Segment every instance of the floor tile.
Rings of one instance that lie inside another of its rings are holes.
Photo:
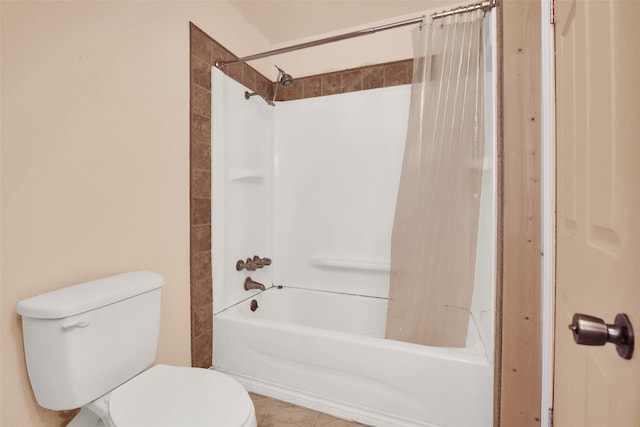
[[[254,394],[252,396],[256,412],[258,427],[298,427],[307,426],[312,427],[320,413],[311,410],[274,399],[263,397],[256,398]]]
[[[312,410],[254,393],[249,393],[254,403],[258,427],[351,427],[364,426],[361,424],[341,419]]]
[[[321,413],[315,423],[314,427],[349,427],[364,426],[364,425],[352,421],[348,421],[325,414]]]

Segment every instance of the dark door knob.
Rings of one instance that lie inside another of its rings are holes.
[[[608,342],[615,344],[618,354],[625,359],[631,359],[633,353],[634,343],[634,336],[632,326],[627,315],[623,313],[617,315],[613,324],[606,324],[602,319],[588,315],[576,313],[573,317],[572,322],[569,327],[572,331],[574,340],[577,344],[595,346],[600,346],[604,345]]]

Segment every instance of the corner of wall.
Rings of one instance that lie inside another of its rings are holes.
[[[499,141],[500,180],[499,195],[501,217],[499,221],[499,254],[497,298],[496,371],[496,412],[501,426],[539,426],[541,410],[541,264],[540,260],[541,240],[541,188],[540,184],[541,110],[541,9],[539,1],[502,0],[500,4],[499,21],[500,90],[499,111],[501,125]]]
[[[194,24],[190,22],[190,188],[190,247],[191,360],[192,366],[208,368],[212,366],[213,348],[213,285],[211,251],[212,236],[211,217],[211,130],[212,126],[211,89],[211,68],[218,59],[229,60],[238,58]],[[223,72],[244,85],[269,97],[273,96],[273,85],[268,79],[246,64],[242,63],[224,67]]]

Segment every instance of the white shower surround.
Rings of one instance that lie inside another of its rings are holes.
[[[428,426],[483,427],[492,425],[495,236],[495,131],[489,122],[486,131],[487,138],[475,283],[466,349],[433,348],[383,339],[389,281],[390,238],[401,164],[410,95],[408,86],[387,88],[280,103],[273,109],[259,98],[243,99],[244,87],[213,68],[212,199],[214,299],[214,368],[232,374],[250,390],[350,419],[378,426]],[[274,257],[272,266],[255,272],[235,271],[235,261],[255,254]],[[268,285],[284,285],[285,289],[272,288],[263,293],[241,289],[247,275]],[[495,91],[486,91],[485,108],[488,118],[495,114]],[[495,57],[486,61],[486,81],[490,88],[494,83]],[[255,298],[261,307],[255,312],[249,311],[249,300]]]
[[[260,97],[244,98],[245,87],[213,68],[212,179],[212,226],[213,230],[212,262],[215,279],[214,294],[214,314],[248,297],[241,284],[247,275],[268,286],[274,284],[387,298],[389,288],[390,241],[407,125],[410,91],[408,85],[279,103],[275,108],[267,105]],[[271,266],[254,272],[235,271],[236,261],[256,255],[272,257],[274,261]]]

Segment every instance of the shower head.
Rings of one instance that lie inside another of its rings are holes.
[[[292,84],[293,84],[293,77],[289,74],[287,73],[276,65],[275,66],[278,71],[278,73],[277,82],[283,85],[284,86],[288,86]]]
[[[286,87],[293,84],[293,77],[280,68],[276,65],[273,66],[278,70],[278,74],[276,79],[273,97],[272,102],[275,102],[277,96],[279,84],[281,84]]]

